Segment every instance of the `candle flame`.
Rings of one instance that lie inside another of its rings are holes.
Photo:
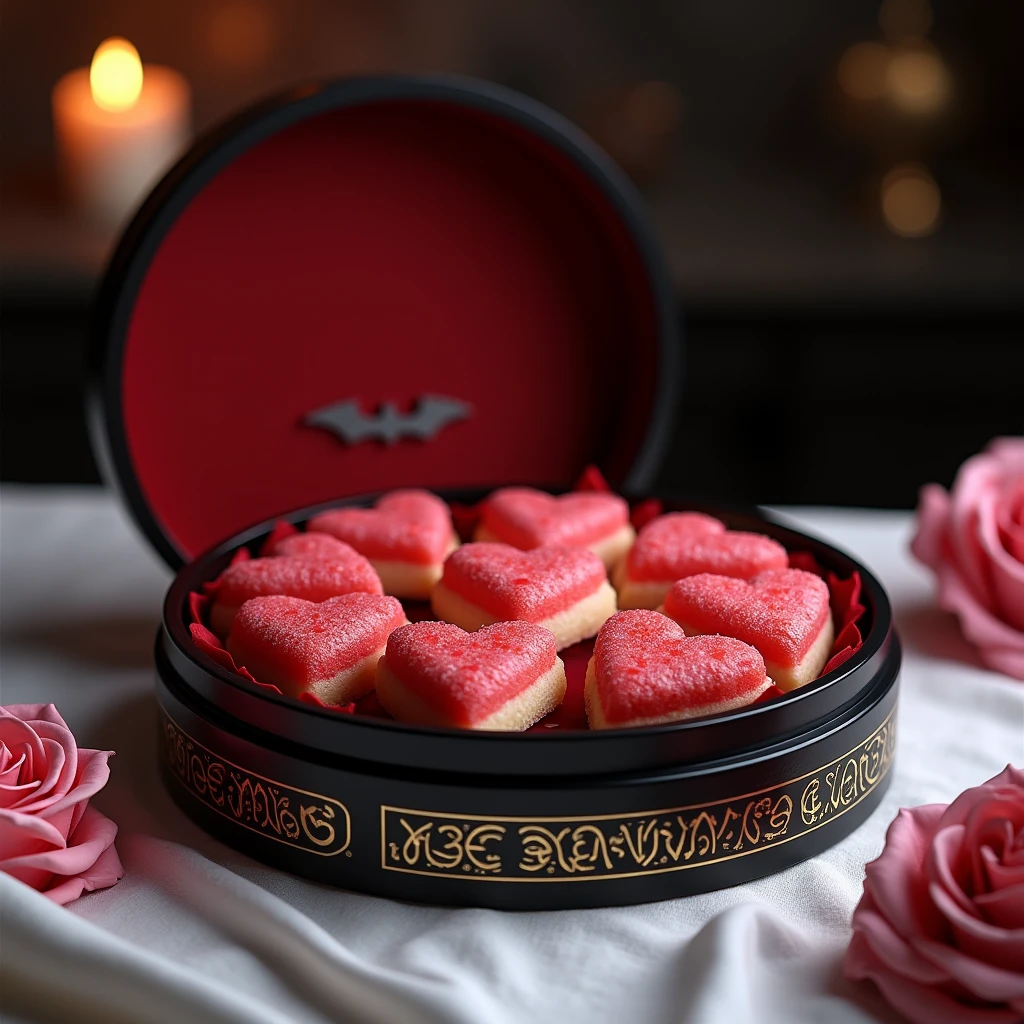
[[[100,108],[110,111],[122,111],[130,109],[136,104],[141,93],[143,81],[143,68],[137,49],[124,38],[112,37],[102,42],[96,50],[90,68],[90,84],[93,100]]]

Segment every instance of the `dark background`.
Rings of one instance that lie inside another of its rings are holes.
[[[959,463],[997,434],[1021,433],[1024,421],[1019,115],[1021,8],[1014,0],[965,2],[742,0],[551,2],[540,0],[179,0],[171,2],[8,0],[0,40],[0,178],[3,218],[0,234],[0,330],[2,334],[2,476],[6,481],[97,482],[81,410],[83,353],[91,296],[113,238],[76,220],[63,199],[54,167],[49,92],[62,72],[87,64],[96,45],[109,34],[127,35],[147,60],[183,71],[193,88],[196,127],[201,130],[262,95],[310,77],[386,71],[457,71],[519,88],[575,119],[616,157],[641,188],[679,289],[685,372],[674,442],[661,474],[662,488],[720,500],[909,507],[924,481],[949,483]],[[927,79],[910,81],[921,103],[907,105],[896,90],[869,101],[853,96],[842,62],[851,45],[880,43],[888,59],[923,53],[941,78],[930,100]],[[882,216],[884,181],[895,170],[915,176],[941,195],[941,214],[912,238]]]

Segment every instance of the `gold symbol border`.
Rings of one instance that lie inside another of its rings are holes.
[[[160,710],[166,724],[195,746],[217,761],[243,774],[287,791],[314,798],[340,808],[344,815],[345,827],[345,841],[337,849],[327,852],[315,850],[268,833],[262,830],[246,824],[233,815],[227,813],[205,800],[168,764],[168,768],[182,789],[204,806],[219,814],[234,824],[253,832],[260,836],[315,856],[328,857],[339,855],[349,847],[352,835],[351,816],[347,806],[340,800],[279,782],[236,764],[211,750],[194,738],[173,719],[161,704]],[[161,752],[165,748],[161,743]]]
[[[785,788],[840,765],[855,752],[870,745],[891,723],[895,734],[894,716],[899,705],[894,705],[884,720],[866,737],[843,754],[808,772],[766,789],[717,800],[662,809],[601,815],[553,816],[504,816],[464,814],[401,807],[384,804],[380,805],[381,870],[437,878],[455,878],[465,881],[509,883],[562,883],[613,880],[667,873],[712,865],[762,852],[803,837],[834,821],[853,808],[874,791],[887,775],[894,759],[892,755],[886,758],[876,779],[857,798],[834,813],[794,834],[748,850],[706,860],[629,872],[583,875],[574,877],[512,876],[463,874],[396,866],[387,863],[387,813],[410,814],[422,817],[440,818],[446,821],[502,823],[587,823],[620,819],[624,821],[647,819],[725,805],[756,797],[781,796]]]

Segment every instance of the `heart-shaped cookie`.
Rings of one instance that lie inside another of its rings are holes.
[[[764,658],[768,673],[781,690],[792,690],[816,678],[827,662],[833,639],[829,589],[823,579],[812,573],[796,569],[774,569],[762,573],[747,581],[711,574],[699,574],[678,581],[669,589],[663,610],[689,634],[721,634],[739,639],[757,648]]]
[[[458,544],[447,504],[435,495],[425,490],[410,489],[391,492],[380,498],[372,509],[348,508],[332,510],[313,517],[308,524],[307,531],[327,533],[348,544],[369,559],[380,576],[385,592],[400,597],[427,599],[440,574],[444,559]]]
[[[438,618],[470,630],[499,621],[518,620],[539,624],[554,634],[560,649],[593,635],[615,610],[615,594],[607,580],[603,564],[595,554],[584,548],[539,548],[525,552],[505,544],[474,542],[458,549],[446,560],[442,579],[434,589],[431,606]]]
[[[305,533],[296,533],[278,540],[263,552],[264,556],[279,557],[313,558],[317,559],[348,558],[355,549],[327,533],[307,532]]]
[[[635,533],[629,521],[629,507],[622,498],[606,492],[577,492],[556,496],[531,488],[511,487],[497,490],[483,503],[480,522],[475,535],[475,540],[501,542],[524,550],[554,546],[589,548],[600,557],[607,568],[611,568],[632,544]]]
[[[471,633],[446,622],[418,622],[397,630],[390,636],[377,673],[377,694],[382,704],[396,719],[427,725],[480,729],[522,731],[557,707],[565,695],[566,684],[564,668],[556,653],[555,640],[549,631],[529,623],[516,621],[493,624]]]
[[[289,596],[260,597],[244,602],[233,622],[226,646],[237,664],[244,667],[260,682],[276,685],[284,694],[298,698],[303,692],[311,692],[328,704],[344,704],[357,699],[373,689],[377,662],[392,631],[407,621],[399,600],[379,595],[352,593],[317,603]]]
[[[348,546],[339,543],[339,548],[330,556],[322,559],[307,557],[264,557],[237,562],[226,569],[208,589],[213,598],[210,614],[210,627],[221,639],[227,635],[237,611],[245,601],[261,596],[282,595],[318,602],[344,594],[354,593],[383,594],[381,582],[369,561]]]
[[[788,552],[777,542],[760,534],[728,530],[721,521],[702,513],[682,512],[658,516],[644,526],[627,556],[616,569],[615,580],[621,608],[656,608],[663,602],[668,589],[675,580],[701,573],[710,573],[747,579],[769,569],[784,568],[788,565]]]
[[[772,684],[760,654],[752,646],[728,637],[713,636],[687,637],[682,628],[664,615],[651,610],[630,610],[617,613],[602,627],[596,641],[585,684],[585,700],[590,728],[598,729],[659,724],[723,712],[750,704]]]

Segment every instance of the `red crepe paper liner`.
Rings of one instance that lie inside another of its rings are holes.
[[[864,640],[857,624],[867,609],[860,601],[862,582],[859,572],[855,571],[849,578],[841,579],[830,571],[826,572],[810,552],[797,551],[789,554],[790,567],[814,573],[826,580],[830,594],[830,604],[835,630],[835,636],[828,660],[820,675],[826,674],[841,666],[860,649]]]
[[[575,492],[591,492],[610,493],[612,489],[599,469],[594,465],[588,465],[577,480],[573,488]]]
[[[300,694],[298,698],[299,702],[312,705],[327,710],[342,714],[355,714],[357,705],[355,701],[342,705],[333,705],[325,703],[320,697],[310,691],[305,691]]]
[[[452,501],[449,506],[454,528],[462,542],[471,542],[480,518],[480,504],[468,505]]]
[[[663,503],[659,500],[651,498],[641,502],[632,509],[630,518],[632,526],[638,532],[649,522],[661,515],[664,509]]]
[[[274,685],[261,683],[243,666],[239,666],[231,655],[216,636],[204,625],[200,622],[194,622],[189,625],[193,641],[200,650],[224,668],[244,678],[258,686],[276,693],[281,694],[279,688]]]
[[[276,685],[263,683],[258,680],[243,666],[238,665],[230,653],[210,630],[200,622],[194,622],[189,625],[193,641],[200,650],[224,668],[243,678],[260,688],[283,696],[283,692]],[[300,702],[342,714],[354,714],[357,706],[354,702],[343,705],[329,705],[313,693],[305,692],[297,697]]]
[[[190,618],[192,624],[201,624],[205,622],[211,600],[210,595],[193,591],[189,593],[188,599]]]
[[[233,555],[229,564],[229,568],[234,565],[252,560],[251,552],[245,547],[240,547]],[[220,586],[221,581],[219,576],[216,580],[210,581],[203,584],[204,593],[211,599],[215,598],[216,593]],[[193,610],[193,615],[198,621],[202,621],[202,614],[198,614]],[[205,605],[200,611],[205,614]],[[190,605],[192,602],[192,595],[190,592]]]
[[[283,520],[279,520],[274,526],[272,530],[265,540],[260,549],[260,557],[265,557],[272,556],[272,553],[277,544],[286,539],[301,532],[292,524]]]

